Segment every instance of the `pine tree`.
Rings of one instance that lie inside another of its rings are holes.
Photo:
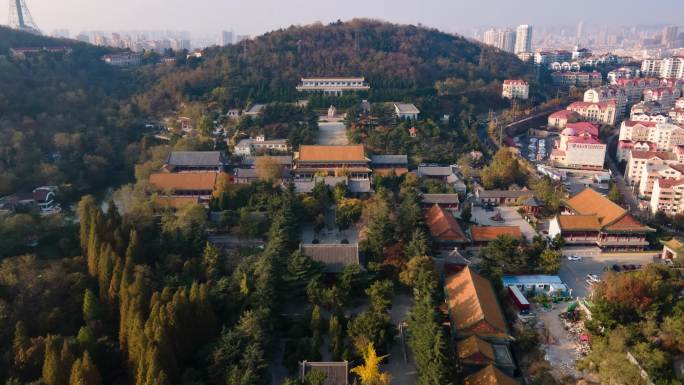
[[[87,251],[91,225],[90,220],[92,217],[92,213],[96,207],[95,199],[90,195],[86,195],[79,201],[77,211],[80,222],[79,224],[80,228],[79,236],[80,240],[81,249],[84,253]]]
[[[208,281],[215,281],[219,279],[221,275],[222,271],[221,266],[221,258],[219,250],[215,246],[208,242],[207,242],[204,250],[202,258],[205,270],[205,276]]]
[[[84,293],[82,310],[83,314],[83,319],[87,322],[95,321],[100,318],[100,312],[98,300],[94,294],[90,289],[86,289]]]
[[[426,234],[423,230],[418,228],[413,231],[411,238],[409,242],[404,251],[405,254],[408,258],[412,258],[418,256],[424,256],[429,255],[429,246]]]
[[[93,277],[97,277],[98,257],[100,250],[100,242],[98,232],[98,212],[93,211],[89,220],[90,225],[88,238],[87,249],[87,265],[89,274]]]
[[[319,305],[315,305],[312,311],[310,325],[310,330],[312,331],[311,346],[311,354],[312,360],[317,360],[320,355],[320,351],[322,343],[322,322]]]
[[[344,336],[343,331],[338,318],[336,315],[332,315],[330,318],[328,331],[330,340],[330,345],[333,361],[341,361],[342,359],[344,348]]]
[[[102,378],[95,364],[90,357],[88,351],[85,351],[82,358],[75,361],[71,369],[71,373],[69,379],[69,385],[102,385]]]
[[[126,261],[131,261],[134,265],[143,263],[140,244],[137,232],[136,230],[131,230],[129,238],[129,243],[126,252],[125,257]]]
[[[62,376],[61,359],[60,355],[61,355],[59,339],[55,336],[49,335],[45,342],[45,351],[42,372],[42,380],[48,385],[65,385],[61,382]]]
[[[70,370],[73,364],[76,359],[71,350],[71,347],[67,340],[64,340],[62,346],[60,354],[60,383],[64,385],[70,384],[69,383]]]

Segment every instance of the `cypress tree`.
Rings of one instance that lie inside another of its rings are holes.
[[[312,360],[317,360],[320,356],[320,351],[322,343],[322,322],[319,305],[314,305],[311,316],[310,327],[312,331],[311,346],[311,354]]]
[[[121,258],[115,258],[115,263],[110,282],[107,292],[107,299],[111,309],[116,309],[118,304],[118,296],[120,288],[123,269],[123,264]]]
[[[92,212],[96,206],[94,198],[90,195],[86,195],[79,201],[77,211],[80,222],[79,224],[80,230],[79,232],[81,249],[84,253],[87,251],[91,223],[90,223]]]
[[[107,243],[102,246],[99,256],[98,263],[97,275],[99,286],[99,294],[101,300],[106,301],[108,296],[108,291],[113,272],[114,264],[114,256],[111,244]]]
[[[97,213],[93,212],[89,221],[90,225],[87,248],[87,265],[89,274],[93,277],[97,277],[98,257],[100,252],[100,248],[97,225]]]
[[[71,369],[71,373],[69,379],[69,385],[102,385],[102,378],[95,364],[90,357],[88,351],[85,351],[82,358],[75,361]]]
[[[125,257],[127,262],[130,261],[134,264],[140,264],[144,262],[141,253],[141,249],[138,234],[136,230],[131,230],[129,238],[129,241]]]
[[[45,342],[45,351],[42,372],[42,380],[48,385],[64,385],[61,381],[62,368],[60,367],[61,361],[61,354],[59,341],[54,335],[49,335]]]
[[[219,251],[215,246],[208,242],[207,242],[204,250],[202,258],[205,270],[205,276],[208,281],[214,281],[219,279],[222,272],[221,265],[221,259]]]
[[[83,314],[83,318],[86,323],[99,319],[100,313],[98,301],[95,295],[90,289],[86,289],[84,293],[82,310]]]
[[[342,328],[338,318],[335,314],[330,317],[328,333],[329,333],[331,352],[333,361],[341,361],[343,356],[344,348],[344,336]]]
[[[64,385],[69,384],[70,375],[70,371],[73,364],[76,359],[71,350],[71,347],[67,340],[64,340],[62,346],[60,354],[60,383]]]

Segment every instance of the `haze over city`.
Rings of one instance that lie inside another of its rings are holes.
[[[82,30],[157,30],[162,29],[187,30],[193,33],[213,33],[226,29],[233,29],[242,33],[254,35],[294,24],[309,24],[316,21],[328,22],[362,17],[375,18],[397,23],[422,24],[449,32],[457,32],[459,28],[486,25],[515,25],[525,23],[540,25],[577,24],[581,19],[586,23],[599,23],[603,25],[634,25],[679,23],[684,12],[684,2],[677,0],[661,0],[656,3],[636,0],[609,0],[603,1],[579,0],[561,10],[556,2],[541,0],[484,0],[475,2],[457,1],[426,0],[419,3],[407,0],[393,0],[391,8],[386,2],[354,0],[342,2],[325,0],[321,1],[295,0],[286,2],[278,0],[237,1],[233,0],[200,0],[196,1],[166,0],[124,0],[112,1],[64,0],[29,0],[27,4],[36,22],[43,30],[68,29],[74,34]],[[7,7],[1,6],[0,11],[0,21],[5,25],[7,18]]]

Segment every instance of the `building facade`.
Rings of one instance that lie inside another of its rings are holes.
[[[590,102],[575,102],[569,105],[567,109],[578,113],[582,120],[594,123],[606,125],[615,125],[617,118],[617,108],[615,102],[611,101],[606,102],[600,102],[596,103]]]
[[[519,79],[507,79],[503,81],[502,93],[502,97],[509,99],[518,99],[527,100],[529,97],[529,84],[527,81]]]
[[[365,78],[361,77],[353,77],[351,78],[302,78],[300,85],[297,86],[297,90],[301,92],[315,92],[331,95],[341,95],[345,93],[370,90],[370,86],[365,82]]]

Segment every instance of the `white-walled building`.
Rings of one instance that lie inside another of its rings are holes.
[[[627,120],[622,122],[620,129],[619,138],[620,141],[626,141],[639,142],[641,141],[654,143],[656,146],[656,151],[671,151],[676,146],[684,145],[684,128],[671,123],[642,122]]]
[[[552,129],[561,130],[565,128],[568,123],[574,123],[580,121],[580,115],[574,111],[566,110],[560,110],[549,115],[548,122],[548,128]]]
[[[647,102],[651,101],[660,103],[660,104],[664,109],[668,110],[674,107],[676,101],[681,95],[681,90],[677,88],[663,87],[658,87],[656,88],[648,88],[644,90],[643,95],[643,99]]]
[[[674,153],[670,152],[655,152],[647,151],[645,152],[632,150],[628,155],[624,178],[625,178],[625,182],[632,186],[639,184],[642,176],[646,167],[654,165],[667,165],[680,163],[680,161]]]
[[[287,152],[288,148],[287,139],[276,139],[266,140],[265,136],[259,134],[256,138],[242,139],[235,147],[235,155],[250,156],[263,152]]]
[[[527,100],[529,97],[529,84],[527,81],[519,79],[507,79],[503,81],[502,93],[502,97],[509,99],[518,99]]]
[[[641,72],[646,76],[653,76],[668,79],[684,79],[684,57],[668,57],[670,58],[658,59],[646,59],[642,61]]]
[[[409,103],[394,103],[393,106],[396,116],[401,119],[416,120],[418,119],[418,115],[420,114],[420,110],[413,104]]]
[[[578,123],[568,123],[566,128],[560,133],[560,139],[555,148],[551,153],[550,159],[552,164],[557,167],[590,170],[602,170],[604,165],[606,149],[606,145],[598,139],[598,127],[590,123],[584,122]]]
[[[615,125],[617,118],[617,112],[616,103],[612,100],[607,102],[600,102],[596,103],[588,102],[575,102],[569,105],[567,109],[578,113],[581,117],[581,119],[589,122],[607,125]]]
[[[302,78],[299,86],[297,86],[297,90],[301,92],[318,92],[333,95],[339,95],[350,92],[362,91],[366,91],[370,89],[370,86],[365,82],[365,78],[361,77],[355,77],[353,78]]]
[[[653,214],[659,211],[663,211],[666,215],[674,215],[684,212],[684,178],[678,178],[676,179],[659,179],[655,181],[651,196],[650,205],[650,209]]]
[[[647,164],[642,171],[642,175],[639,180],[638,191],[640,197],[650,198],[655,181],[661,179],[677,179],[684,176],[684,165],[680,164]]]
[[[532,36],[533,30],[532,26],[528,25],[519,25],[516,30],[516,34],[515,53],[517,54],[523,52],[532,52]]]
[[[627,95],[625,90],[616,86],[603,86],[601,87],[592,88],[585,91],[583,101],[593,103],[609,102],[610,101],[615,102],[616,110],[617,108],[616,114],[618,118],[624,117],[628,100]]]

